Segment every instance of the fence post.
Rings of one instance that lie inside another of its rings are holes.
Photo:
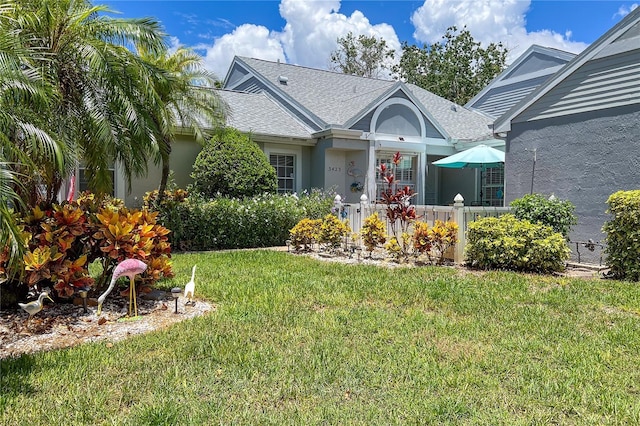
[[[455,246],[454,255],[454,263],[459,264],[463,262],[464,258],[464,248],[466,243],[465,232],[465,225],[464,221],[465,217],[464,210],[464,199],[461,194],[458,193],[454,198],[454,219],[458,226],[458,241]]]
[[[360,228],[358,231],[359,233],[364,223],[366,216],[367,218],[368,204],[368,199],[367,194],[363,193],[360,198],[360,209],[359,207],[360,215]]]

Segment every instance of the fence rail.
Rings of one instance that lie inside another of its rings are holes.
[[[454,252],[454,262],[459,263],[463,262],[463,253],[466,242],[466,233],[469,223],[483,217],[498,217],[510,211],[510,207],[469,206],[465,206],[462,197],[458,195],[454,204],[450,206],[420,205],[415,206],[419,220],[427,223],[432,227],[437,219],[444,222],[451,221],[457,223],[459,228],[458,233],[458,240]],[[340,199],[336,196],[336,202],[342,209],[344,218],[349,220],[349,225],[354,233],[360,233],[365,218],[377,211],[380,218],[386,221],[387,230],[391,229],[391,223],[386,217],[386,205],[378,203],[369,203],[364,194],[360,203],[350,204],[342,204]]]

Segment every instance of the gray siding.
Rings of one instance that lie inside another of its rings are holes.
[[[571,75],[525,110],[522,114],[515,118],[513,122],[519,122],[542,119],[611,108],[640,103],[640,48],[620,54],[590,61],[578,69]]]
[[[640,104],[602,111],[597,111],[565,117],[514,124],[507,141],[505,172],[505,197],[507,203],[530,192],[533,160],[533,149],[537,149],[537,159],[534,180],[533,192],[569,200],[576,206],[576,213],[579,219],[570,236],[573,241],[600,240],[604,239],[601,229],[608,216],[605,212],[607,198],[617,190],[640,189]]]
[[[503,80],[521,76],[544,69],[550,68],[565,64],[567,60],[551,56],[550,55],[538,52],[534,52],[526,60],[503,77]],[[566,54],[566,51],[561,53]]]
[[[490,90],[471,106],[474,108],[480,110],[494,117],[499,117],[502,115],[533,91],[548,79],[549,75],[545,75],[538,78],[522,81],[516,83],[494,88]]]

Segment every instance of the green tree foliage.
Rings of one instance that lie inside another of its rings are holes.
[[[632,190],[630,191],[619,191],[611,195],[606,202],[609,206],[608,211],[613,217],[605,223],[603,230],[606,234],[606,245],[607,263],[611,268],[613,276],[634,281],[640,281],[640,190]]]
[[[382,72],[390,69],[390,63],[393,61],[395,53],[393,49],[389,48],[385,40],[374,36],[367,36],[362,34],[357,37],[350,31],[345,37],[340,37],[337,39],[338,49],[332,52],[330,57],[330,61],[334,70],[347,74],[373,78],[379,77]]]
[[[393,67],[393,71],[398,79],[411,83],[458,104],[463,105],[479,92],[505,68],[507,49],[500,43],[491,43],[486,48],[482,47],[480,42],[476,42],[466,27],[461,31],[453,26],[448,28],[440,43],[425,45],[421,48],[404,42],[402,46],[402,55],[399,63]]]
[[[555,232],[559,232],[566,238],[568,237],[571,227],[577,223],[577,218],[574,213],[575,207],[569,200],[560,200],[552,196],[548,198],[540,194],[527,194],[521,198],[511,201],[510,206],[515,217],[522,220],[527,220],[533,223],[540,223],[551,227]]]
[[[251,138],[232,128],[220,128],[205,145],[196,158],[191,176],[194,180],[193,189],[197,192],[211,198],[222,196],[243,198],[263,193],[274,193],[277,189],[277,179],[274,168],[270,164],[265,155]]]
[[[203,144],[208,136],[204,127],[213,128],[224,124],[226,106],[215,91],[210,89],[216,86],[216,77],[202,67],[202,57],[189,49],[181,47],[171,54],[165,48],[159,52],[151,52],[140,47],[139,53],[143,60],[164,71],[154,83],[148,86],[150,93],[149,99],[154,101],[150,108],[153,130],[159,146],[158,155],[162,165],[161,179],[158,192],[158,202],[161,203],[166,190],[170,169],[171,142],[175,139],[175,130],[179,128],[190,130],[196,141]]]

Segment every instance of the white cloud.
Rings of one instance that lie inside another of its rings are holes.
[[[349,32],[386,39],[389,48],[400,51],[400,43],[394,28],[387,24],[372,25],[362,12],[356,10],[349,16],[339,13],[340,0],[282,0],[280,4],[280,13],[287,23],[281,32],[269,31],[266,27],[248,24],[241,25],[232,32],[214,40],[213,44],[196,46],[197,50],[205,50],[205,66],[217,74],[220,79],[224,77],[234,55],[245,56],[268,60],[285,60],[290,63],[319,68],[328,68],[330,55],[337,47],[337,38],[344,36]]]
[[[266,27],[249,24],[243,24],[235,29],[234,31],[216,39],[213,46],[200,45],[195,47],[199,50],[204,48],[207,52],[204,56],[204,66],[215,73],[218,78],[223,79],[234,56],[242,56],[258,58],[272,61],[285,60],[285,56],[283,48],[278,39],[278,35],[271,32]]]
[[[465,26],[471,33],[475,40],[480,41],[485,47],[492,42],[503,42],[509,50],[508,62],[514,60],[530,46],[534,44],[555,48],[575,53],[579,53],[587,47],[586,43],[572,41],[570,32],[562,34],[549,30],[545,30],[530,32],[526,30],[526,14],[530,5],[530,1],[514,0],[460,0],[456,1],[440,0],[425,0],[424,4],[415,11],[411,19],[415,27],[414,37],[421,42],[431,43],[440,41],[447,28],[454,25],[460,29]]]
[[[614,16],[614,18],[619,17],[623,17],[627,15],[638,7],[640,4],[636,3],[635,3],[627,7],[627,6],[624,5],[620,6],[620,7],[618,11]]]

